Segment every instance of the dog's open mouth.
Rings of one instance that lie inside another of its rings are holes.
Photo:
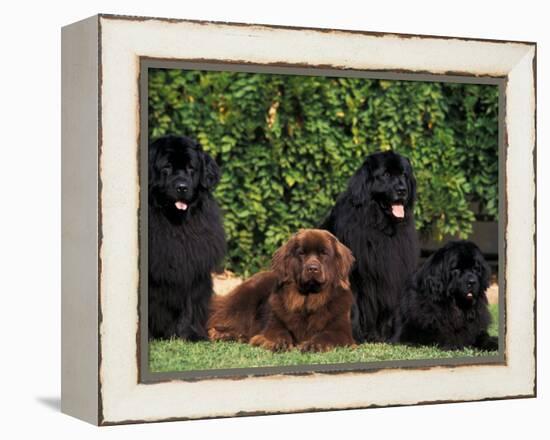
[[[473,300],[474,297],[472,292],[468,292],[467,294],[466,292],[466,300],[470,301],[474,301]]]
[[[404,205],[399,203],[400,204],[392,204],[391,207],[392,215],[397,218],[403,219],[405,216],[405,212]]]
[[[187,203],[180,201],[176,201],[175,203],[175,207],[179,210],[185,211],[189,208],[188,207]]]

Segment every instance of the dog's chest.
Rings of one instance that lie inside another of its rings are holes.
[[[150,212],[149,223],[149,236],[148,240],[149,248],[149,260],[150,272],[154,273],[156,277],[180,284],[184,282],[191,282],[196,274],[209,273],[219,261],[223,258],[224,248],[223,232],[216,231],[216,225],[195,221],[177,225],[172,224],[163,216]]]
[[[439,321],[438,327],[444,330],[448,338],[455,339],[461,342],[473,343],[477,334],[477,323],[478,317],[475,311],[467,311],[461,310],[457,305],[453,305],[448,308],[446,313],[442,315],[441,319]]]
[[[210,240],[213,235],[207,226],[192,224],[173,225],[164,219],[161,219],[156,230],[149,232],[153,232],[150,236],[150,245],[156,248],[162,248],[166,253],[175,255],[183,253],[194,255],[200,253],[199,250],[203,250],[211,244]]]
[[[314,311],[308,311],[305,309],[298,311],[288,313],[285,317],[285,322],[288,328],[298,343],[308,340],[315,335],[323,331],[332,318],[325,308],[322,308]]]

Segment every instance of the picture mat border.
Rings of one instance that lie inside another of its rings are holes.
[[[536,396],[536,244],[530,240],[536,238],[536,169],[536,48],[535,44],[500,41],[448,38],[432,39],[428,37],[342,32],[346,37],[346,50],[357,44],[358,37],[368,47],[377,46],[381,39],[389,52],[376,53],[377,62],[403,70],[419,71],[428,61],[416,51],[404,58],[395,56],[396,44],[402,48],[411,45],[442,57],[429,58],[432,73],[448,72],[442,65],[465,66],[464,70],[476,75],[507,76],[507,109],[512,111],[506,115],[509,158],[506,169],[513,181],[507,188],[510,227],[505,231],[510,242],[514,242],[514,252],[508,254],[507,281],[515,295],[506,295],[507,310],[517,319],[510,320],[513,328],[506,336],[507,350],[515,351],[505,365],[483,365],[443,369],[438,367],[411,370],[388,369],[371,374],[355,373],[339,374],[337,384],[332,375],[250,377],[235,381],[214,379],[197,383],[180,381],[151,384],[139,384],[138,359],[131,355],[139,341],[127,333],[128,328],[137,326],[138,295],[132,300],[131,291],[136,291],[140,279],[132,280],[135,267],[130,249],[137,244],[138,222],[139,192],[133,200],[133,187],[138,187],[139,165],[128,153],[139,148],[139,88],[122,79],[124,75],[139,77],[139,56],[162,58],[170,46],[170,55],[182,48],[181,32],[190,31],[193,37],[202,36],[200,52],[218,53],[227,41],[217,38],[215,47],[207,41],[228,31],[240,40],[260,35],[266,43],[273,43],[273,34],[277,33],[276,53],[292,32],[300,31],[302,36],[323,40],[334,46],[329,30],[290,29],[256,25],[241,26],[181,20],[118,17],[101,15],[96,17],[99,28],[99,141],[97,150],[100,168],[99,279],[100,284],[98,294],[99,353],[95,354],[99,363],[99,410],[98,423],[102,425],[234,416],[425,404],[430,403],[505,399]],[[186,56],[198,50],[199,46],[186,45]],[[264,53],[248,52],[253,60],[264,57]],[[319,58],[331,58],[333,52],[324,50]],[[449,42],[453,47],[452,58],[444,48]],[[234,53],[251,49],[234,45]],[[143,35],[157,32],[156,38],[147,40]],[[154,54],[148,52],[152,40],[156,43]],[[350,64],[357,64],[360,54],[353,59],[345,59]],[[311,53],[301,52],[301,58],[311,57]],[[219,399],[231,392],[232,399]],[[463,386],[474,381],[475,388]],[[248,39],[252,46],[260,40]],[[136,314],[136,324],[128,312]],[[119,159],[127,160],[121,166]]]
[[[239,378],[280,374],[289,374],[367,372],[390,368],[422,368],[438,366],[454,367],[463,365],[504,364],[506,359],[505,352],[505,283],[504,279],[505,267],[504,230],[501,226],[507,217],[506,200],[503,194],[501,183],[506,182],[505,158],[506,150],[504,135],[504,101],[506,77],[481,77],[461,75],[414,73],[341,69],[330,69],[323,67],[301,67],[293,65],[283,65],[227,63],[218,61],[168,60],[140,57],[140,73],[139,77],[140,103],[140,202],[139,238],[140,244],[140,317],[138,355],[140,359],[139,375],[141,383],[154,383],[175,380],[195,380],[218,378]],[[237,367],[233,368],[157,372],[151,371],[149,361],[148,314],[148,260],[147,236],[148,232],[148,192],[142,182],[148,182],[148,158],[149,132],[148,117],[149,69],[157,69],[211,72],[237,72],[255,74],[346,78],[420,82],[453,83],[498,86],[498,152],[499,170],[498,265],[499,297],[498,301],[499,315],[499,349],[497,355],[472,356],[432,359],[410,359],[363,362],[348,362],[325,364],[302,364],[286,366]]]

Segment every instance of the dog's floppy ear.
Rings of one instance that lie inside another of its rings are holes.
[[[408,158],[404,158],[407,160],[409,167],[407,175],[407,183],[409,192],[408,203],[409,207],[412,207],[416,199],[416,179],[415,179],[413,170],[411,162]]]
[[[162,149],[166,142],[166,138],[160,138],[149,144],[148,153],[148,182],[149,202],[156,205],[158,201],[154,195],[160,185],[158,177],[158,171],[156,167],[156,163],[159,155]]]
[[[443,299],[447,296],[447,291],[446,287],[447,283],[446,270],[444,266],[444,261],[440,258],[441,256],[436,254],[432,254],[417,273],[414,278],[417,290],[419,290],[422,295],[436,302]]]
[[[200,183],[203,188],[207,190],[211,190],[216,186],[220,179],[220,171],[219,167],[214,159],[207,153],[201,150],[199,151],[201,162],[201,170]]]
[[[350,198],[353,205],[358,206],[368,203],[369,199],[369,188],[372,177],[370,158],[367,158],[364,162],[361,167],[350,179],[348,183],[348,187],[350,192]]]
[[[484,292],[487,290],[490,284],[491,270],[486,260],[481,252],[478,247],[476,254],[476,259],[480,266],[480,277],[479,282],[481,291]]]
[[[433,300],[437,301],[438,300],[442,299],[446,296],[443,281],[439,275],[432,274],[425,277],[422,281],[422,291]]]
[[[349,286],[349,275],[355,260],[354,256],[349,248],[341,243],[337,238],[333,236],[333,241],[335,248],[336,267],[339,280],[345,282]]]
[[[161,138],[154,141],[149,144],[148,153],[148,165],[149,181],[151,181],[151,177],[155,176],[156,171],[155,166],[160,145],[164,140]]]
[[[294,234],[291,238],[278,249],[274,252],[272,259],[271,267],[273,271],[278,275],[279,282],[287,282],[292,279],[291,266],[291,261],[290,261],[292,257],[291,253],[296,243],[296,238],[297,234]]]

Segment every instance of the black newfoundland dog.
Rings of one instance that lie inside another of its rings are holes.
[[[408,159],[392,151],[374,153],[368,156],[361,167],[351,178],[346,189],[338,198],[335,205],[321,227],[330,231],[346,246],[351,249],[356,260],[350,279],[355,301],[352,311],[352,318],[354,338],[358,342],[371,341],[375,342],[388,341],[394,336],[395,322],[400,296],[405,286],[407,279],[417,267],[419,251],[413,213],[416,189],[416,183],[411,165]]]
[[[486,291],[489,285],[490,269],[479,249],[474,243],[467,241],[455,241],[448,243],[429,257],[424,264],[412,277],[401,303],[398,330],[395,336],[395,342],[429,345],[437,345],[445,349],[461,349],[468,345],[485,350],[498,350],[498,339],[488,335],[487,331],[490,321]]]
[[[207,338],[206,325],[209,303],[212,293],[211,272],[220,266],[225,254],[226,245],[220,209],[210,193],[220,179],[220,172],[217,164],[201,147],[198,143],[186,137],[166,136],[151,143],[149,149],[149,163],[148,256],[149,272],[148,309],[149,338],[169,338],[174,336],[193,341]]]

